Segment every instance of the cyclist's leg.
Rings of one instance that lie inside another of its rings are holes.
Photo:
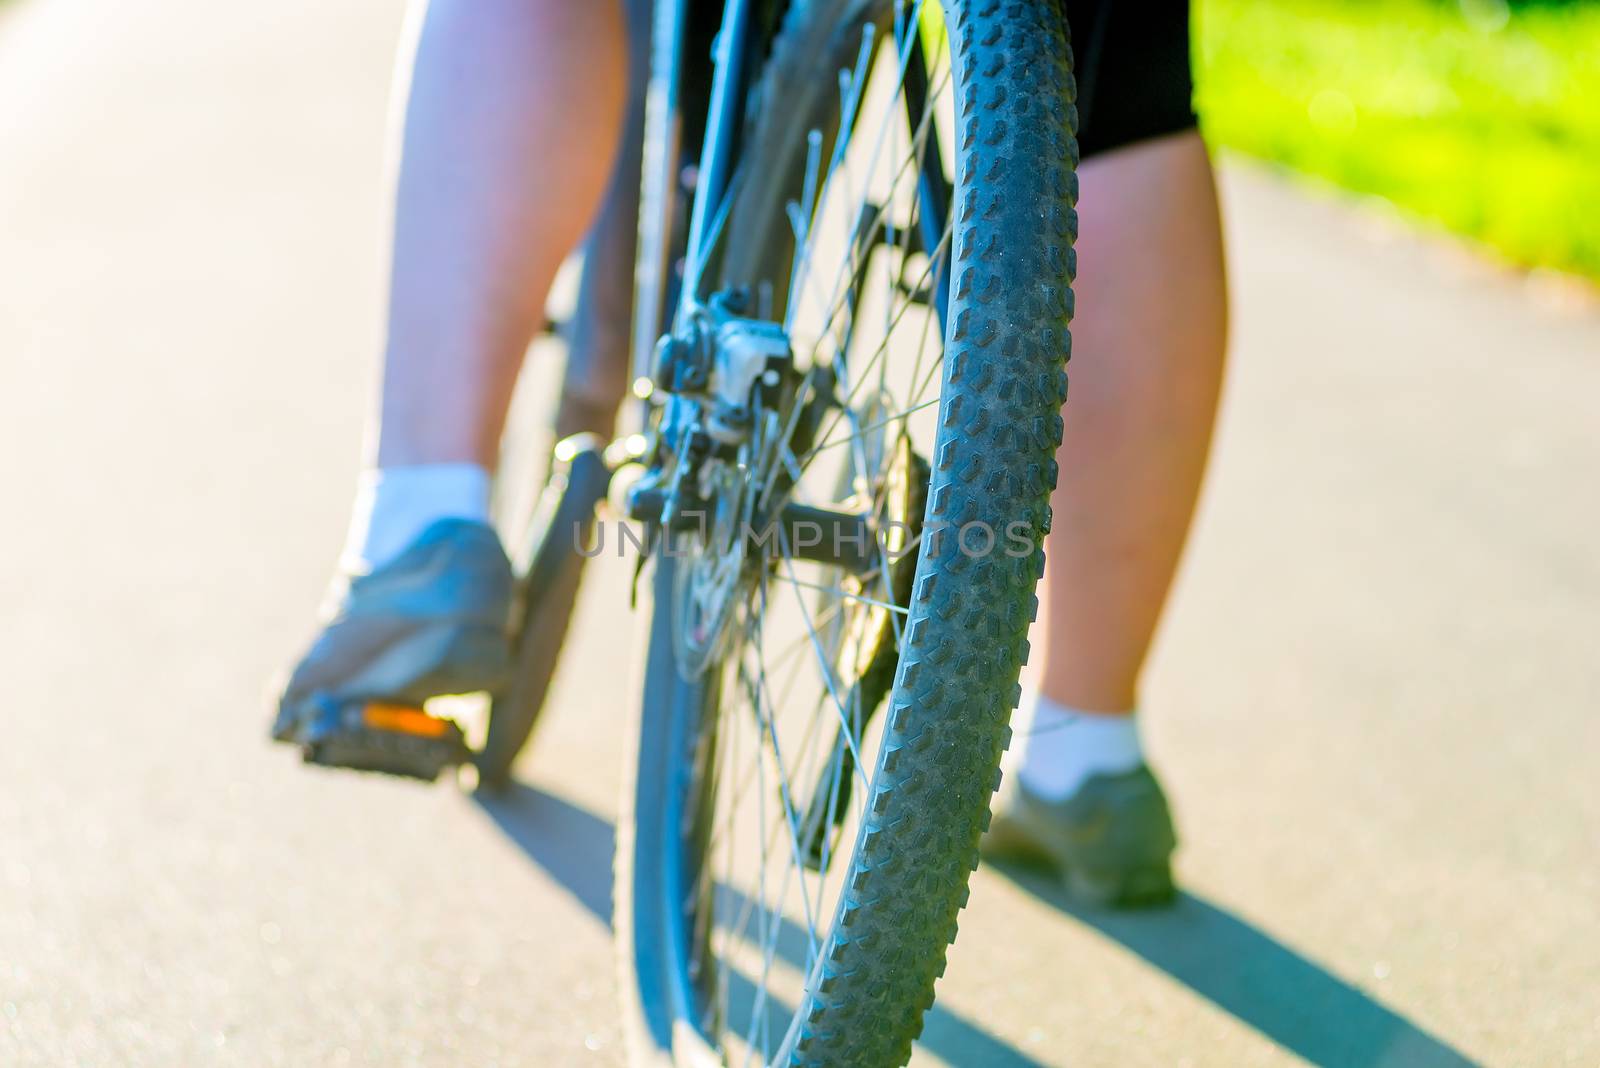
[[[1095,897],[1126,904],[1162,900],[1172,893],[1167,859],[1175,843],[1165,797],[1145,765],[1134,714],[1137,679],[1183,544],[1204,465],[1223,368],[1225,297],[1221,238],[1210,165],[1189,105],[1188,25],[1183,0],[1131,11],[1103,0],[1067,0],[1080,76],[1081,142],[1077,303],[1065,431],[1041,600],[1039,677],[1025,699],[1011,785],[998,807],[990,847],[1043,850]]]
[[[396,167],[394,231],[377,461],[382,466],[466,462],[493,467],[514,381],[529,339],[542,324],[544,302],[555,271],[585,231],[607,181],[622,113],[626,47],[620,3],[559,0],[434,0],[415,5],[415,62],[400,76],[405,105]]]
[[[653,0],[623,0],[628,40],[627,93],[618,151],[610,180],[583,248],[584,263],[575,303],[563,331],[566,348],[566,363],[554,425],[555,440],[586,431],[609,437],[614,429],[619,403],[627,391],[632,329],[634,271],[637,243],[652,7]]]
[[[1063,446],[1041,594],[1040,673],[1021,713],[1014,775],[993,819],[990,852],[1040,851],[1066,872],[1070,887],[1095,900],[1117,905],[1167,901],[1173,893],[1168,858],[1176,842],[1163,790],[1144,762],[1135,713],[1138,676],[1182,548],[1202,475],[1224,363],[1225,299],[1221,242],[1211,173],[1203,144],[1193,130],[1146,141],[1085,161],[1080,172],[1079,274]]]
[[[1039,687],[1045,697],[1072,708],[1101,713],[1126,713],[1136,705],[1137,681],[1180,554],[1203,473],[1223,373],[1226,312],[1221,237],[1210,164],[1200,136],[1192,130],[1132,146],[1085,162],[1081,169],[1079,264],[1070,399],[1064,410],[1065,436],[1042,594],[1044,641]]]
[[[364,705],[374,699],[415,706],[431,696],[493,688],[509,664],[506,624],[511,594],[510,565],[487,519],[488,480],[522,355],[541,321],[546,293],[561,261],[581,236],[607,178],[621,116],[626,55],[619,3],[558,0],[416,0],[400,65],[393,231],[383,378],[374,467],[365,474],[346,553],[355,574],[339,584],[330,619],[294,670],[280,698],[274,736],[305,746],[309,757],[327,763],[429,776],[462,754],[459,731]]]

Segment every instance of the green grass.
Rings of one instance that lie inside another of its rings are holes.
[[[1196,13],[1199,107],[1211,143],[1284,164],[1356,191],[1382,196],[1409,212],[1485,243],[1518,264],[1547,266],[1600,278],[1600,2],[1505,6],[1486,0],[1200,0]]]

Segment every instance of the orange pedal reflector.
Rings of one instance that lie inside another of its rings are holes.
[[[444,737],[450,726],[449,721],[431,716],[421,709],[384,703],[367,703],[363,710],[363,722],[367,727],[430,738]]]

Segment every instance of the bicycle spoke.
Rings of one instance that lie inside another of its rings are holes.
[[[782,581],[799,588],[810,589],[832,594],[849,600],[894,612],[903,615],[908,614],[909,609],[891,603],[866,597],[838,587],[830,587],[807,582],[791,577],[779,576]]]
[[[911,414],[939,403],[938,398],[904,408],[889,416],[856,429],[851,433],[836,439],[827,440],[815,446],[802,457],[798,458],[798,463],[803,465],[820,452],[838,445],[850,443],[870,431],[886,427],[904,419]]]

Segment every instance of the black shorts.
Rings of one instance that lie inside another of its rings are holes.
[[[1144,140],[1195,127],[1197,121],[1192,102],[1193,89],[1190,56],[1188,0],[1154,0],[1148,3],[1132,3],[1127,0],[1061,0],[1069,23],[1078,91],[1079,145],[1082,158]]]
[[[1058,0],[1068,20],[1078,92],[1079,146],[1082,159],[1139,141],[1196,127],[1192,99],[1189,0]],[[690,54],[709,55],[723,0],[700,0],[691,8],[708,16],[691,21]],[[649,0],[625,0],[631,23],[641,34],[647,32]],[[642,58],[644,50],[641,43],[635,46]]]

